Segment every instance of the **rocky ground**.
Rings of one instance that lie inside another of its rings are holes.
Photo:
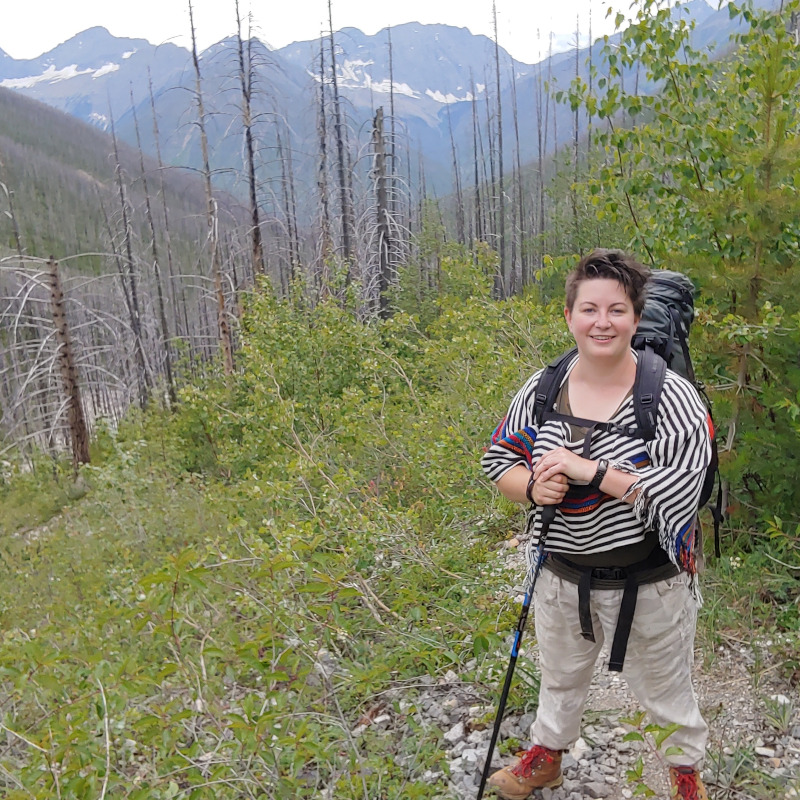
[[[789,800],[800,797],[800,693],[780,676],[779,664],[755,663],[753,643],[729,641],[710,658],[697,659],[696,685],[703,712],[712,729],[704,775],[712,800]],[[585,798],[669,797],[665,768],[650,746],[623,738],[633,728],[622,721],[639,711],[620,674],[607,672],[600,659],[584,717],[582,736],[563,760],[564,784],[556,790],[545,789],[533,795],[534,800],[578,800]],[[447,769],[427,771],[422,780],[442,786],[441,800],[475,799],[490,736],[502,674],[493,674],[484,686],[468,682],[452,671],[437,682],[431,678],[414,687],[390,691],[391,706],[400,712],[397,719],[386,713],[383,723],[389,726],[411,715],[417,724],[439,728],[448,763]],[[533,713],[506,715],[492,766],[496,768],[513,761],[514,740],[526,748]],[[518,574],[522,574],[520,550],[511,548],[498,557]],[[528,652],[519,658],[524,667],[524,658],[536,659],[531,626],[528,631]],[[644,764],[641,779],[631,779],[627,774],[641,757]]]

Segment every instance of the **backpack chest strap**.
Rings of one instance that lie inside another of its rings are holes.
[[[609,433],[614,433],[634,438],[639,435],[636,426],[622,426],[612,422],[604,422],[577,417],[555,411],[547,411],[542,414],[542,420],[560,422],[586,429],[582,453],[583,458],[590,458],[591,439],[594,433],[599,431]]]

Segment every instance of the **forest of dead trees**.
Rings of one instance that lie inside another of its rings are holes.
[[[130,93],[138,150],[120,144],[112,121],[105,154],[106,175],[93,176],[81,169],[81,203],[47,198],[51,163],[20,156],[26,131],[0,137],[0,207],[8,225],[0,264],[0,459],[17,455],[32,464],[38,454],[70,453],[76,465],[89,459],[88,441],[97,425],[115,426],[128,407],[175,404],[180,383],[217,363],[227,374],[235,370],[238,327],[244,292],[257,285],[284,297],[293,291],[312,304],[327,295],[357,291],[359,312],[365,320],[392,314],[392,292],[402,271],[411,267],[422,290],[436,293],[440,244],[455,241],[474,257],[486,246],[493,255],[488,278],[498,299],[520,292],[535,276],[545,254],[556,249],[577,252],[601,233],[570,187],[583,161],[592,156],[592,119],[574,110],[570,146],[554,153],[559,115],[550,77],[542,67],[535,89],[536,131],[521,131],[516,108],[501,105],[501,77],[513,67],[501,61],[499,46],[483,77],[486,92],[472,91],[472,145],[469,153],[459,152],[450,127],[453,193],[443,199],[429,196],[423,160],[414,151],[395,113],[393,91],[386,106],[376,107],[368,130],[357,130],[337,81],[337,47],[329,3],[329,32],[319,40],[315,105],[317,140],[311,188],[297,179],[297,163],[310,157],[294,150],[291,130],[280,114],[257,112],[256,96],[265,90],[249,25],[234,0],[237,33],[227,53],[239,101],[227,135],[241,138],[242,162],[235,194],[219,189],[209,133],[209,103],[195,38],[192,4],[193,128],[201,155],[199,168],[176,188],[174,169],[163,163],[159,148],[159,122],[151,86],[147,119]],[[83,235],[57,242],[36,235],[42,211],[71,221]],[[533,164],[521,163],[520,136],[535,137],[538,156]],[[152,131],[156,154],[144,156],[141,135],[147,125]],[[575,75],[579,74],[580,23],[575,33]],[[386,43],[391,74],[391,30]]]

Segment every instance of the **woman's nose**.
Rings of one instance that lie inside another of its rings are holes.
[[[599,327],[607,327],[610,323],[610,321],[607,312],[599,311],[597,319],[595,324]]]

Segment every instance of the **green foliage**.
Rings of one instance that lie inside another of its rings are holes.
[[[623,736],[623,740],[643,743],[666,765],[665,756],[678,755],[683,751],[679,748],[670,746],[664,747],[666,740],[682,726],[675,724],[664,726],[653,723],[645,724],[645,713],[640,711],[628,718],[622,718],[621,722],[634,728]],[[654,797],[657,793],[644,781],[644,759],[641,755],[632,767],[626,771],[626,778],[634,786],[633,796]]]
[[[796,708],[793,703],[789,698],[778,696],[764,697],[763,702],[765,709],[765,717],[768,722],[780,736],[790,732]]]
[[[593,93],[583,81],[576,82],[564,98],[601,121],[594,133],[604,157],[583,187],[599,219],[623,226],[630,247],[659,266],[690,271],[708,304],[698,314],[699,374],[707,380],[721,430],[724,475],[731,483],[734,516],[749,521],[773,512],[788,513],[798,506],[800,487],[788,476],[799,447],[796,406],[800,381],[795,356],[798,339],[798,274],[796,269],[800,212],[797,178],[800,161],[800,116],[796,102],[800,81],[796,44],[784,21],[799,8],[795,2],[774,12],[729,4],[730,13],[746,23],[735,50],[721,61],[690,47],[688,22],[674,8],[649,0],[640,6],[635,24],[623,31],[619,42],[607,40],[602,65],[596,68]]]
[[[500,303],[489,299],[486,279],[469,255],[452,253],[453,295],[441,295],[428,320],[400,311],[384,322],[363,323],[347,293],[309,307],[300,293],[284,301],[256,293],[248,298],[235,376],[212,377],[184,389],[179,408],[132,414],[115,432],[107,428],[94,444],[94,463],[80,471],[80,490],[45,471],[4,476],[0,503],[29,505],[28,516],[5,517],[0,553],[7,577],[0,584],[0,682],[4,696],[0,783],[7,797],[242,797],[313,798],[326,787],[338,798],[434,798],[444,787],[420,778],[428,769],[446,774],[440,731],[426,727],[407,705],[391,703],[392,728],[372,726],[376,701],[394,688],[452,669],[486,684],[498,684],[505,668],[504,635],[513,629],[517,609],[496,600],[492,589],[505,580],[490,551],[517,521],[517,511],[496,499],[478,465],[480,450],[518,385],[536,368],[569,345],[560,304],[541,302],[538,290]],[[719,565],[707,594],[720,623],[764,625],[776,650],[796,648],[797,610],[790,575],[780,564],[796,557],[797,530],[774,514],[751,558]],[[508,708],[524,713],[535,708],[539,680],[535,665],[522,654]],[[554,286],[565,263],[553,258],[539,276]],[[641,735],[664,737],[668,732],[642,726]]]
[[[791,792],[796,789],[796,781],[790,776],[774,777],[763,773],[759,766],[759,758],[755,752],[752,743],[738,742],[734,746],[730,746],[722,753],[711,753],[708,767],[712,773],[714,783],[723,796],[733,796],[742,794],[760,800],[770,800],[780,797],[791,796]]]
[[[425,331],[447,306],[474,298],[489,299],[498,262],[498,254],[483,242],[475,242],[471,250],[455,242],[446,242],[444,226],[434,205],[430,203],[425,208],[422,218],[422,229],[418,238],[416,251],[412,260],[400,269],[398,285],[393,291],[393,303],[398,310],[413,316],[421,329]]]
[[[32,470],[22,470],[16,465],[6,462],[0,462],[0,536],[8,536],[13,533],[32,530],[50,520],[69,500],[74,491],[69,471],[63,468],[61,464],[41,459],[35,463]]]
[[[560,309],[536,307],[533,297],[494,304],[483,289],[483,276],[452,254],[453,291],[426,324],[403,312],[382,323],[362,323],[347,300],[328,298],[311,309],[298,296],[282,301],[255,293],[247,302],[237,374],[185,388],[177,411],[133,415],[115,432],[106,430],[95,448],[96,462],[81,472],[89,494],[64,509],[34,540],[4,538],[0,551],[10,577],[0,587],[0,679],[7,702],[3,721],[10,744],[2,755],[6,796],[238,797],[240,784],[263,797],[315,797],[329,785],[337,798],[373,796],[428,798],[442,790],[418,777],[442,761],[440,735],[407,716],[414,737],[368,727],[355,738],[352,733],[374,698],[399,681],[452,668],[499,671],[504,660],[496,601],[486,592],[488,547],[508,529],[507,509],[495,508],[477,460],[482,446],[522,378],[562,346]],[[7,492],[35,494],[37,479],[16,476]],[[516,703],[523,707],[537,680],[521,674]],[[501,615],[507,628],[513,625],[509,608]]]

